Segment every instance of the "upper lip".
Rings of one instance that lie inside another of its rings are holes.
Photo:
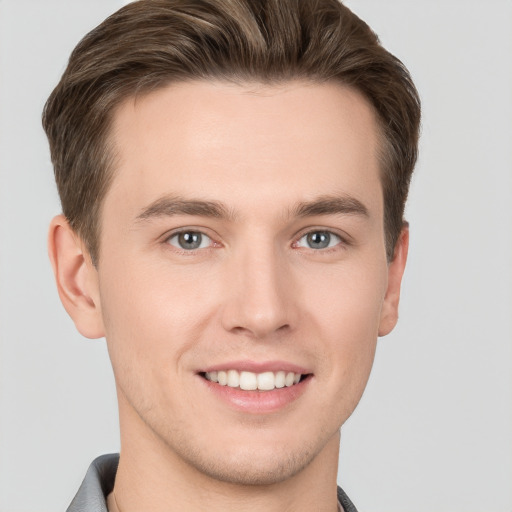
[[[279,371],[292,372],[296,374],[306,374],[313,373],[304,367],[290,362],[274,360],[272,361],[263,361],[240,360],[236,361],[229,361],[209,366],[199,371],[199,373],[207,373],[215,371],[235,370],[242,371],[246,371],[254,373],[262,373],[270,371],[275,372]]]

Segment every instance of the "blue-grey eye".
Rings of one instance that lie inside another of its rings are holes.
[[[183,250],[193,250],[205,248],[211,245],[211,240],[208,236],[203,233],[196,231],[183,231],[173,235],[168,239],[168,243],[173,246]]]
[[[341,238],[337,235],[331,232],[327,231],[312,231],[302,236],[296,244],[301,247],[306,247],[312,249],[324,249],[336,246],[341,242]]]

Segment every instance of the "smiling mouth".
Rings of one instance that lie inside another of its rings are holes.
[[[247,391],[271,391],[275,389],[279,389],[293,387],[310,376],[312,374],[303,374],[291,372],[281,371],[274,372],[270,371],[259,373],[255,373],[247,371],[240,371],[232,369],[218,371],[204,372],[199,375],[209,381],[220,385]]]

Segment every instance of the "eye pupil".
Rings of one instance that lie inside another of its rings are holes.
[[[183,232],[178,235],[178,241],[180,246],[185,249],[196,249],[200,247],[202,242],[202,237],[201,233],[197,232]]]
[[[330,233],[318,231],[319,232],[312,232],[307,235],[307,239],[308,245],[312,248],[318,249],[322,249],[328,247],[330,243],[331,238]]]

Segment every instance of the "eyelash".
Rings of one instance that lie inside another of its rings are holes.
[[[316,234],[329,235],[329,245],[333,236],[339,241],[332,246],[325,247],[321,248],[301,247],[305,249],[313,251],[315,253],[326,254],[338,250],[342,247],[348,245],[346,239],[339,234],[331,230],[325,229],[311,229],[301,234],[291,246],[298,249],[301,248],[299,244],[301,240],[311,235]]]
[[[164,238],[164,243],[171,246],[178,254],[187,255],[193,255],[200,251],[210,250],[213,248],[219,247],[222,245],[220,243],[215,241],[211,236],[202,231],[198,229],[181,229],[181,230],[173,232]],[[198,234],[209,239],[211,243],[206,247],[201,247],[194,249],[184,249],[174,245],[170,243],[171,239],[187,233],[190,234]]]
[[[199,229],[181,229],[181,230],[173,232],[164,238],[164,243],[171,246],[177,253],[185,255],[193,255],[200,251],[210,250],[222,246],[221,242],[216,242],[212,237]],[[336,237],[339,241],[334,246],[317,249],[303,247],[304,249],[312,251],[318,254],[326,254],[351,245],[347,238],[329,229],[313,228],[301,233],[292,244],[292,248],[301,249],[298,245],[301,240],[309,235],[321,233]],[[170,240],[174,238],[187,233],[190,234],[198,234],[209,239],[211,243],[206,247],[199,247],[195,249],[184,249],[170,243]]]

